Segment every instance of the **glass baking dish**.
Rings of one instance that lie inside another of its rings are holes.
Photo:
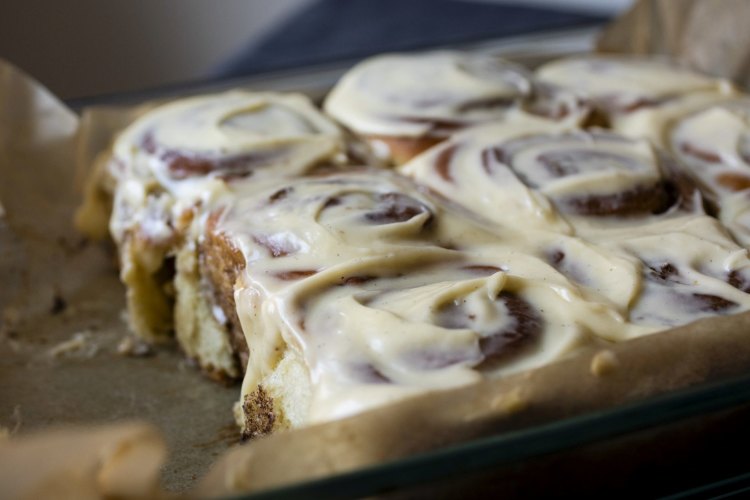
[[[316,498],[356,498],[369,496],[420,497],[473,495],[534,496],[555,491],[555,495],[594,496],[607,489],[616,496],[667,496],[681,498],[730,494],[750,487],[750,459],[736,459],[750,435],[743,424],[750,415],[750,370],[748,376],[706,384],[613,408],[484,438],[351,472],[232,498],[255,499]],[[479,43],[467,48],[500,54],[532,67],[552,58],[590,50],[596,29],[580,29],[567,32]],[[273,75],[273,88],[300,90],[300,83],[312,97],[322,97],[350,61],[330,68],[317,68],[304,75]],[[265,87],[263,79],[251,82]]]
[[[575,495],[586,497],[607,492],[617,497],[647,497],[694,498],[744,491],[750,484],[750,465],[746,450],[750,432],[745,425],[750,414],[750,379],[749,375],[717,383],[707,384],[618,407],[480,439],[348,473],[237,497],[249,500],[299,498],[359,498],[373,495],[419,497],[475,495],[536,496],[554,492],[555,496]]]

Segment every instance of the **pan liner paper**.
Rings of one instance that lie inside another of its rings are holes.
[[[709,74],[730,79],[746,87],[750,86],[750,32],[747,28],[750,17],[750,3],[745,0],[640,0],[602,32],[596,48],[603,52],[664,55]]]

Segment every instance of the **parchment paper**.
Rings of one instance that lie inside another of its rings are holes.
[[[278,434],[232,449],[204,476],[209,463],[238,439],[230,410],[240,390],[211,383],[185,362],[174,346],[155,349],[150,357],[126,357],[117,353],[117,346],[127,332],[122,318],[124,291],[117,278],[113,255],[106,245],[84,241],[70,225],[88,164],[107,146],[113,132],[133,118],[133,108],[101,108],[86,110],[79,119],[38,84],[6,63],[0,62],[0,200],[5,210],[0,219],[0,387],[0,422],[13,444],[33,442],[16,438],[53,425],[86,424],[94,436],[95,425],[136,418],[157,426],[165,438],[170,453],[162,472],[166,489],[186,491],[202,475],[195,493],[207,495],[252,491],[341,472],[476,438],[613,406],[709,381],[719,381],[750,371],[750,315],[715,319],[611,347],[606,353],[587,349],[560,363],[501,380],[421,397],[329,424]],[[89,450],[106,449],[129,438],[127,423],[116,432],[100,432]],[[80,430],[56,442],[55,456],[65,457],[80,439]],[[80,478],[87,491],[103,491],[99,475],[91,473]],[[145,444],[152,456],[160,458],[158,445],[150,438]],[[144,468],[155,467],[159,460],[143,461]],[[0,460],[9,447],[0,443]]]
[[[148,357],[126,357],[117,353],[117,346],[128,331],[123,320],[124,290],[118,280],[114,254],[103,244],[84,241],[72,228],[73,211],[80,201],[80,181],[84,174],[76,166],[85,164],[107,145],[113,129],[130,119],[131,109],[99,109],[86,112],[81,120],[38,84],[5,62],[0,61],[0,201],[6,214],[0,218],[0,425],[9,433],[22,435],[54,425],[107,423],[135,418],[152,422],[163,432],[171,455],[164,469],[164,483],[168,489],[185,489],[224,449],[237,441],[237,430],[230,410],[239,393],[238,387],[224,387],[208,380],[186,363],[174,347],[164,346]]]
[[[746,87],[750,86],[750,31],[747,24],[750,19],[750,2],[744,0],[638,0],[632,8],[604,30],[597,44],[598,50],[605,52],[666,55],[707,73],[728,78]]]

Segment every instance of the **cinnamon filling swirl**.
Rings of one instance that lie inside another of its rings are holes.
[[[606,55],[600,56],[588,56],[557,60],[542,66],[536,73],[537,77],[544,82],[571,90],[588,99],[600,110],[608,116],[633,113],[640,110],[658,107],[674,99],[691,92],[721,90],[723,82],[662,60]]]
[[[157,145],[152,131],[144,137],[142,145],[143,150],[153,156],[155,160],[163,164],[170,178],[176,180],[182,180],[194,177],[203,177],[212,175],[227,181],[250,176],[255,169],[270,166],[282,160],[290,152],[284,148],[277,148],[266,151],[255,151],[251,153],[226,156],[219,156],[215,154],[204,154],[187,151],[170,150]]]
[[[525,346],[530,345],[538,341],[543,331],[543,320],[539,312],[534,309],[526,300],[516,294],[503,290],[492,303],[499,316],[507,318],[506,324],[496,328],[483,324],[475,312],[468,310],[465,302],[457,300],[451,302],[440,309],[437,316],[437,324],[444,327],[453,329],[467,328],[480,333],[479,346],[483,359],[478,368],[486,368],[505,359]]]

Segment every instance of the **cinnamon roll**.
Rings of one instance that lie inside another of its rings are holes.
[[[236,269],[234,278],[223,281],[221,273],[211,273],[214,289],[223,289],[236,313],[249,353],[242,394],[244,435],[255,436],[280,427],[305,425],[340,417],[426,391],[470,383],[484,377],[495,377],[547,363],[581,346],[602,342],[597,335],[607,333],[624,338],[644,333],[645,329],[629,323],[604,301],[591,300],[584,290],[540,258],[520,252],[517,237],[500,238],[483,229],[480,220],[419,190],[412,182],[388,171],[359,169],[273,181],[260,190],[255,186],[225,206],[206,230],[212,269]],[[539,242],[527,237],[527,246]]]
[[[690,200],[690,186],[681,186],[672,176],[668,158],[645,140],[636,140],[602,130],[570,129],[539,121],[519,120],[511,124],[487,125],[460,134],[402,167],[400,171],[420,183],[502,226],[534,228],[574,235],[574,225],[599,219],[610,225],[613,219],[626,220],[660,215],[680,205],[682,199]]]
[[[405,194],[405,180],[395,176],[384,178],[369,169],[355,169],[350,172],[334,171],[298,178],[278,178],[236,186],[240,190],[226,205],[217,207],[208,217],[199,248],[201,272],[208,280],[225,317],[232,337],[234,349],[239,355],[243,368],[248,364],[248,347],[235,303],[235,286],[247,266],[257,267],[256,260],[268,261],[270,283],[284,284],[317,274],[325,265],[332,265],[336,261],[379,252],[404,251],[444,254],[454,243],[450,235],[443,235],[435,221],[437,208],[416,193]],[[368,279],[365,275],[342,277],[347,282]],[[422,248],[426,242],[431,242],[428,248]]]
[[[223,379],[240,377],[240,371],[224,325],[227,320],[216,305],[204,299],[195,228],[201,225],[211,207],[230,194],[234,185],[249,179],[299,175],[321,163],[341,163],[345,161],[345,143],[339,128],[315,109],[305,96],[235,91],[186,99],[160,106],[145,113],[118,136],[102,175],[109,179],[113,200],[109,231],[118,246],[121,266],[121,278],[127,288],[127,302],[132,331],[149,342],[168,339],[174,329],[181,347],[211,375]]]
[[[675,169],[674,160],[644,139],[631,139],[608,131],[567,129],[529,121],[512,125],[489,125],[466,131],[402,167],[402,172],[434,191],[494,223],[494,230],[522,253],[540,258],[582,289],[589,301],[605,304],[627,321],[650,330],[668,327],[708,315],[727,314],[748,308],[746,293],[731,285],[726,276],[744,274],[748,262],[746,252],[724,234],[720,223],[704,213],[698,188]],[[665,264],[676,272],[661,281],[655,278]],[[614,335],[600,334],[612,340],[621,340]],[[681,275],[679,283],[670,278]]]
[[[424,54],[396,54],[380,56],[369,59],[352,68],[337,84],[326,99],[324,106],[326,112],[358,135],[366,138],[378,155],[397,164],[401,164],[461,129],[474,124],[505,119],[510,110],[527,109],[530,113],[556,120],[578,121],[587,110],[575,95],[548,85],[537,85],[526,70],[509,62],[490,56],[456,52],[443,51]]]
[[[724,94],[733,92],[731,83],[701,74],[665,60],[609,55],[589,55],[585,56],[556,60],[541,66],[535,73],[540,81],[574,91],[591,102],[597,112],[592,118],[592,123],[601,126],[613,125],[621,118],[639,110],[657,108],[683,96],[697,92],[709,92]]]

